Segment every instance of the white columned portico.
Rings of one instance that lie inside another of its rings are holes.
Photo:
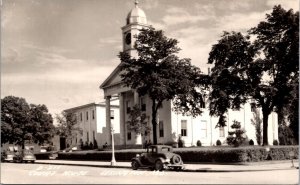
[[[106,126],[108,133],[112,133],[110,132],[111,130],[111,109],[110,102],[111,96],[107,96],[105,97],[106,105]],[[110,140],[109,139],[108,144],[112,144],[111,136],[110,138],[109,136]]]

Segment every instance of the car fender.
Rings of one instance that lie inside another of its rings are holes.
[[[140,166],[144,166],[143,165],[141,162],[140,158],[136,157],[134,158],[133,159],[132,157],[131,162],[136,161],[138,162]]]

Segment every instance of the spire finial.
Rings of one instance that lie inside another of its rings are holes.
[[[135,2],[135,7],[137,7],[139,2],[137,1],[139,0],[135,0],[134,4]]]

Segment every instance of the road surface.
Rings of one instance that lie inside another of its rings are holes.
[[[185,172],[167,171],[159,172],[146,170],[140,170],[134,171],[130,169],[89,167],[61,165],[33,164],[11,163],[1,163],[1,183],[6,184],[87,184],[128,184],[126,183],[135,184],[162,184],[166,183],[171,184],[298,184],[299,170],[296,169],[284,170],[248,172],[218,172],[214,173],[208,172]]]

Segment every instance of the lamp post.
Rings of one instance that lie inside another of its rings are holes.
[[[268,145],[266,148],[265,146],[266,153],[267,151],[267,156],[266,160],[270,160],[271,158],[269,151],[270,153],[270,147]]]
[[[291,159],[292,166],[290,167],[294,168],[295,167],[294,164],[293,160],[294,156],[294,152],[292,150],[291,152],[290,150],[289,155]]]
[[[112,120],[114,119],[114,113],[115,112],[111,111],[111,129],[112,143],[112,155],[111,166],[115,166],[116,163],[114,149],[114,125]]]

